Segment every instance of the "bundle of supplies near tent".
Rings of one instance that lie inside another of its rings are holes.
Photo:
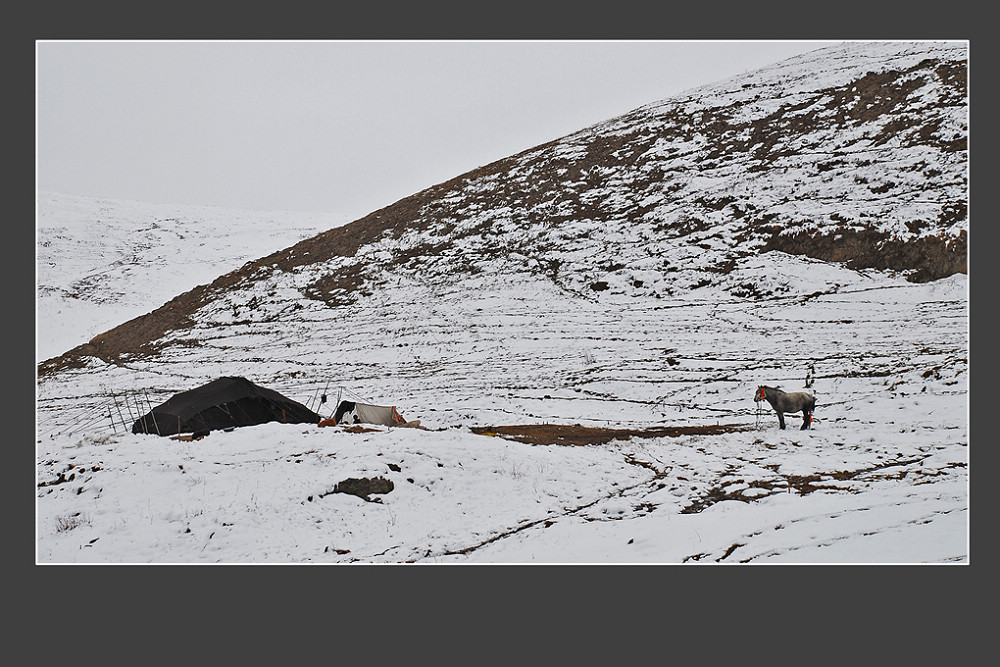
[[[221,377],[202,386],[176,394],[134,422],[132,432],[164,436],[190,432],[195,436],[203,435],[213,430],[222,430],[271,422],[317,424],[323,418],[305,406],[273,390],[261,387],[242,377]]]
[[[345,400],[339,402],[333,417],[319,422],[319,426],[350,425],[363,423],[373,425],[396,426],[419,427],[420,421],[408,421],[400,414],[395,406],[383,406]]]

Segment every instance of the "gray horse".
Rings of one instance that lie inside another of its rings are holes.
[[[773,408],[777,414],[781,430],[785,429],[784,412],[793,413],[801,411],[803,415],[803,423],[800,430],[805,430],[809,428],[812,421],[812,416],[815,406],[815,397],[805,392],[799,392],[787,393],[777,387],[759,386],[756,391],[754,398],[755,402],[766,400]]]

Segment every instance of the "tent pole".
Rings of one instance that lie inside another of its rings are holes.
[[[133,416],[131,406],[128,400],[128,396],[127,392],[123,394],[123,403],[126,407],[126,410],[130,416],[130,420],[136,421],[136,417]]]
[[[139,402],[137,393],[133,393],[132,399],[135,405],[136,410],[141,419],[142,412],[141,405]]]
[[[321,396],[320,404],[314,412],[319,412],[319,407],[323,404],[327,402],[327,390],[329,385],[329,381],[328,379],[326,385],[324,388],[323,392]]]
[[[128,433],[128,428],[123,417],[121,413],[120,407],[118,404],[117,398],[113,390],[111,393],[118,413],[123,425],[123,430]]]
[[[148,393],[144,390],[143,392],[145,396],[147,403],[148,408],[149,406],[149,413],[152,419],[154,424],[154,428],[156,431],[158,436],[161,435],[159,431],[158,426],[156,423],[155,413],[154,415],[151,404],[148,397]]]

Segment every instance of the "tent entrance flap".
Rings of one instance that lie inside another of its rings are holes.
[[[333,418],[336,424],[350,424],[365,423],[378,425],[395,426],[406,424],[405,418],[400,414],[395,406],[383,406],[347,401],[342,401],[338,406]]]

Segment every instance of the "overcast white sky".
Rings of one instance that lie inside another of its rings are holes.
[[[346,222],[475,168],[703,84],[710,83],[831,44],[817,41],[342,41],[327,42],[41,41],[36,43],[37,187],[61,193],[173,204],[194,204],[269,210],[283,209],[329,211]]]

